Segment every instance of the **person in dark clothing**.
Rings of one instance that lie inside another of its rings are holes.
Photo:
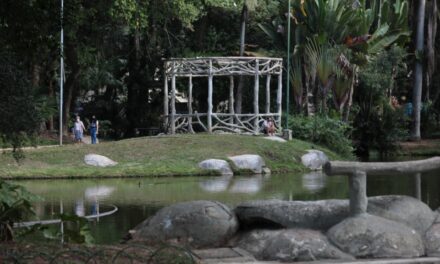
[[[90,123],[89,127],[91,138],[91,144],[96,144],[97,142],[97,135],[99,131],[99,124],[98,120],[97,120],[95,115],[93,115]]]

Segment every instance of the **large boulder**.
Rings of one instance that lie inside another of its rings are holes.
[[[117,162],[116,162],[112,160],[107,157],[101,155],[95,154],[86,154],[84,158],[84,162],[89,165],[94,166],[103,167],[107,167],[117,165]]]
[[[248,225],[269,225],[287,228],[305,228],[325,230],[345,219],[349,214],[349,205],[347,200],[332,200],[310,201],[293,201],[271,200],[262,200],[260,201],[250,201],[240,204],[235,208],[235,212],[241,223]]]
[[[144,242],[156,243],[159,241],[184,245],[195,248],[212,247],[221,246],[233,236],[238,228],[238,222],[235,216],[227,206],[218,202],[208,201],[193,201],[175,204],[161,209],[155,215],[138,225],[130,234],[135,242],[139,241]]]
[[[202,161],[198,164],[201,169],[210,170],[211,170],[215,171],[219,173],[223,176],[228,176],[233,175],[233,172],[228,162],[224,160],[216,159],[210,159]]]
[[[439,257],[440,257],[440,216],[436,214],[436,219],[433,224],[426,232],[424,237],[426,253],[428,256]]]
[[[256,229],[242,235],[236,240],[235,245],[246,250],[252,254],[258,259],[262,260],[279,261],[307,261],[325,259],[353,259],[353,257],[344,253],[332,245],[325,236],[321,232],[312,230],[302,229],[272,230],[260,230]]]
[[[329,160],[327,156],[324,152],[317,150],[308,150],[307,149],[308,153],[302,156],[301,159],[302,164],[306,167],[312,170],[321,170],[322,168]]]
[[[421,236],[413,229],[403,224],[380,217],[367,214],[361,214],[357,216],[348,218],[328,230],[327,235],[331,242],[335,244],[339,249],[356,257],[367,258],[389,258],[393,257],[404,258],[416,257],[424,255],[424,245]]]
[[[391,195],[383,196],[370,197],[368,200],[367,212],[371,214],[402,223],[418,231],[422,236],[435,220],[435,216],[432,210],[424,203],[419,200],[409,196]]]
[[[233,163],[237,169],[245,170],[249,170],[254,173],[259,174],[263,173],[263,169],[265,166],[265,162],[262,157],[258,155],[246,154],[245,155],[241,155],[229,157],[229,158]]]

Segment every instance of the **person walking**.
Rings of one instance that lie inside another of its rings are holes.
[[[80,119],[80,116],[76,116],[76,119],[74,123],[74,128],[75,142],[78,143],[82,143],[83,133],[85,129],[85,127],[83,123]]]
[[[91,144],[96,144],[97,142],[97,135],[99,131],[99,124],[98,120],[97,120],[95,115],[93,115],[91,120],[89,128],[91,137]]]

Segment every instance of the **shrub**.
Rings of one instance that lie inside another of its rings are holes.
[[[12,184],[0,179],[0,242],[12,240],[14,238],[13,223],[21,221],[30,215],[34,215],[32,208],[31,203],[41,198],[27,191],[24,187],[18,185]]]
[[[293,137],[309,141],[321,145],[325,146],[334,151],[344,156],[349,157],[353,157],[353,150],[352,143],[349,136],[352,130],[351,126],[337,119],[335,119],[325,116],[316,115],[312,117],[308,117],[300,115],[294,116],[289,119],[289,127],[292,131]]]

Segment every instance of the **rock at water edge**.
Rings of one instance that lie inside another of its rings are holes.
[[[117,165],[117,162],[116,162],[112,160],[107,157],[101,155],[95,154],[86,154],[84,158],[84,162],[89,165],[94,166],[103,167],[107,167]]]
[[[198,164],[201,169],[217,171],[218,172],[223,176],[229,176],[233,175],[233,172],[228,162],[224,160],[216,159],[210,159],[202,161]]]

